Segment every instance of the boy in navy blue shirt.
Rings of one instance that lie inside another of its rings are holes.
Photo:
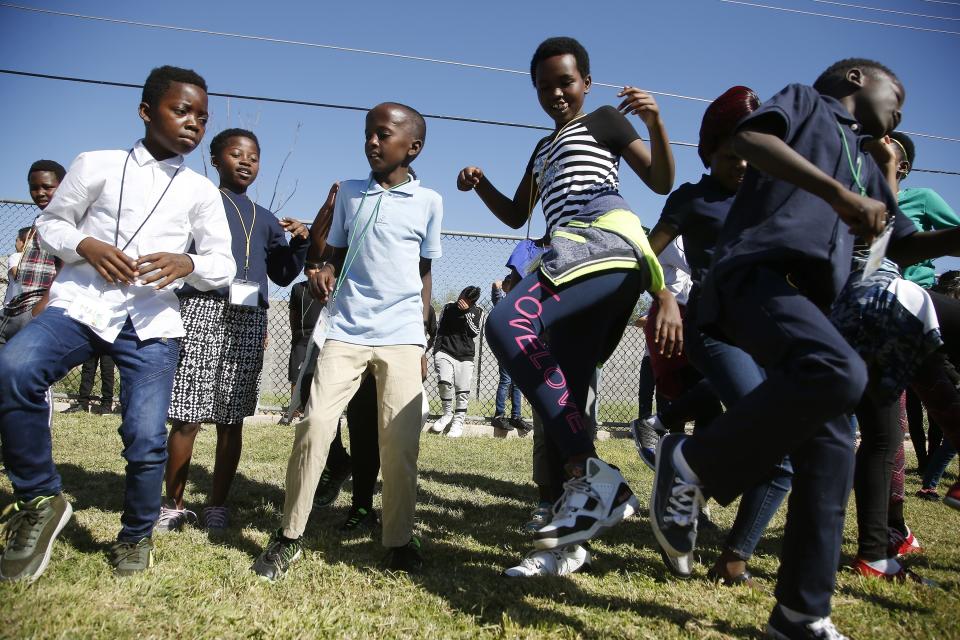
[[[660,441],[650,512],[655,535],[664,553],[675,558],[692,553],[696,538],[698,509],[705,493],[725,505],[772,473],[776,463],[789,453],[795,470],[776,593],[777,601],[766,631],[777,638],[839,637],[828,617],[841,546],[845,507],[852,483],[853,435],[848,417],[859,401],[867,380],[865,365],[823,314],[838,294],[849,274],[855,233],[869,241],[883,232],[889,213],[898,213],[896,199],[877,164],[861,147],[870,138],[880,138],[898,125],[906,92],[892,71],[874,61],[851,59],[833,64],[812,86],[790,85],[742,122],[735,137],[735,151],[751,165],[717,243],[713,265],[703,283],[700,311],[701,328],[745,350],[767,371],[768,379],[707,429],[693,436],[671,435]],[[904,238],[917,230],[904,215],[894,216],[892,239]]]

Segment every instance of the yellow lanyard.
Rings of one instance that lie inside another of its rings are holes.
[[[244,279],[246,279],[248,273],[251,247],[252,236],[256,218],[256,206],[251,200],[252,210],[252,218],[249,230],[246,225],[238,206],[231,196],[222,188],[219,190],[224,193],[233,206],[239,218],[244,231],[246,242],[245,252]]]

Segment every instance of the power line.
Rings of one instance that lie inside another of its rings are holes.
[[[368,107],[300,100],[219,92],[207,92],[211,96],[258,101],[272,103],[355,111],[369,111]],[[79,83],[126,88],[142,89],[142,85],[112,81],[62,76],[4,69],[0,69],[0,74]],[[549,131],[553,131],[553,128],[539,125],[435,114],[421,114],[426,118],[486,125]],[[958,171],[913,168],[911,172],[918,172],[951,175],[960,175]],[[689,142],[673,140],[669,144],[681,147],[692,148],[698,148],[697,144]]]
[[[839,2],[832,0],[812,0],[818,3],[859,9],[903,15],[922,18],[943,20],[958,21],[960,17],[939,16],[881,8],[849,3]]]
[[[0,8],[4,8],[51,15],[164,30],[192,33],[299,46],[373,55],[477,69],[529,76],[527,71],[434,58],[348,47],[235,33],[214,31],[188,27],[134,21],[108,17],[86,15],[18,5],[0,1]],[[707,103],[713,102],[709,99],[673,93],[644,90],[652,94]],[[908,135],[950,142],[960,142],[959,138],[907,131],[902,131]],[[594,82],[594,85],[618,89],[624,85]],[[932,2],[940,2],[945,0],[924,0]]]
[[[218,31],[196,28],[128,20],[101,16],[96,16],[17,5],[9,3],[0,3],[0,7],[18,10],[66,17],[164,30],[168,30],[216,36],[332,50],[346,52],[388,57],[506,73],[529,76],[529,72],[522,70],[405,54],[295,40]],[[662,96],[711,103],[709,99],[644,89],[649,93]],[[592,85],[618,89],[627,85],[596,82]]]
[[[900,24],[864,19],[813,12],[803,10],[781,7],[749,2],[741,0],[719,0],[720,2],[779,11],[798,14],[829,18],[839,20],[883,26],[953,35],[960,35],[960,32],[931,28]]]
[[[960,6],[960,2],[956,2],[945,0],[920,0],[920,1],[933,3],[938,4],[951,5],[956,6]]]

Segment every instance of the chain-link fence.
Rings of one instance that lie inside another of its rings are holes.
[[[515,236],[453,232],[444,232],[442,240],[444,256],[433,264],[433,305],[438,313],[446,302],[454,300],[464,287],[475,284],[483,292],[478,304],[484,311],[484,320],[493,306],[490,296],[492,283],[507,275],[506,260],[521,237]],[[638,374],[645,347],[644,333],[630,322],[619,346],[603,368],[600,386],[599,419],[603,424],[621,424],[636,418],[638,409]],[[271,284],[268,320],[269,342],[265,353],[260,395],[260,411],[278,411],[289,402],[290,390],[287,373],[292,334],[289,321],[289,304],[290,288]],[[499,374],[497,362],[481,333],[475,361],[474,378],[468,415],[474,418],[493,417]],[[15,240],[18,229],[31,225],[39,211],[32,203],[0,199],[0,294],[7,288],[7,258],[15,249]],[[77,367],[55,387],[55,393],[76,398],[81,372]],[[431,357],[428,368],[429,377],[425,385],[433,414],[440,410],[436,375]],[[529,406],[524,400],[523,415],[530,418]],[[98,379],[93,392],[100,389]]]

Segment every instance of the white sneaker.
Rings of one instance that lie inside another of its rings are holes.
[[[453,414],[444,414],[434,422],[432,426],[430,427],[430,431],[434,433],[442,433],[447,427],[451,422],[453,418]]]
[[[600,534],[636,512],[639,506],[637,498],[618,469],[596,458],[588,458],[584,467],[584,476],[569,480],[564,485],[564,492],[557,504],[553,518],[550,522],[534,534],[534,546],[538,549],[551,549],[584,542]]]
[[[448,437],[453,438],[457,438],[462,436],[463,432],[463,414],[456,414],[453,419],[452,423],[447,434]]]
[[[589,567],[591,560],[591,554],[586,548],[580,545],[569,545],[563,548],[548,550],[535,550],[528,553],[519,565],[505,570],[502,575],[510,577],[565,576]]]

